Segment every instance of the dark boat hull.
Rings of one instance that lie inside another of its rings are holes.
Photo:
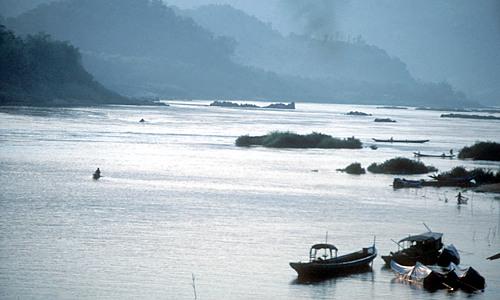
[[[449,155],[443,154],[439,155],[423,154],[416,152],[414,152],[414,156],[417,157],[424,157],[441,158],[453,158],[456,156],[454,155]]]
[[[432,251],[426,252],[416,255],[412,255],[403,250],[395,253],[391,253],[391,255],[381,256],[385,263],[389,266],[392,260],[401,265],[406,266],[415,266],[416,262],[420,262],[426,265],[433,265],[437,263],[440,254],[439,251]]]
[[[377,139],[373,138],[374,141],[376,142],[393,143],[424,143],[429,141],[428,139],[424,140],[403,140],[385,139]]]
[[[444,247],[438,259],[438,260],[437,264],[442,267],[447,267],[451,264],[449,263],[454,263],[455,265],[459,265],[460,263],[460,256],[458,251],[455,247],[455,246],[451,244]]]
[[[368,248],[364,248],[360,251],[324,261],[315,261],[306,263],[296,262],[291,262],[290,265],[297,273],[300,278],[319,278],[330,277],[349,273],[367,269],[377,255],[376,247],[370,247]]]
[[[478,291],[484,291],[485,287],[486,287],[485,278],[479,274],[476,270],[471,267],[469,267],[465,274],[461,274],[464,276],[459,276],[460,288],[465,291],[470,293]]]
[[[420,180],[408,180],[400,178],[395,178],[393,181],[393,188],[397,189],[402,188],[418,188],[422,187],[422,181]]]

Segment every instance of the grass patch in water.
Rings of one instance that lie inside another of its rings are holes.
[[[466,147],[460,150],[459,155],[458,153],[458,158],[463,159],[483,160],[496,161],[500,161],[500,143],[492,142],[476,142],[474,145]]]
[[[314,132],[306,135],[302,135],[291,132],[274,131],[266,135],[260,136],[252,136],[246,135],[238,137],[235,142],[236,146],[245,147],[256,145],[273,148],[312,148],[335,149],[358,149],[362,148],[362,144],[360,140],[353,137],[342,139],[333,137],[329,135]]]
[[[438,171],[435,167],[431,166],[427,166],[419,161],[409,159],[400,157],[397,157],[386,161],[380,164],[374,163],[370,165],[367,169],[372,173],[395,174],[423,174]]]

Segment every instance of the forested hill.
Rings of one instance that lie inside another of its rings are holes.
[[[0,24],[0,105],[24,105],[51,106],[58,105],[62,106],[104,104],[125,104],[131,102],[130,100],[110,91],[94,80],[92,76],[81,66],[79,50],[65,42],[52,40],[48,35],[40,34],[23,38],[18,37]]]
[[[7,19],[7,24],[20,34],[31,34],[42,30],[62,40],[68,40],[82,50],[84,66],[101,82],[113,89],[131,96],[153,93],[163,97],[180,98],[200,98],[261,97],[290,96],[295,94],[293,84],[288,84],[275,75],[236,64],[230,58],[234,48],[234,41],[226,38],[217,38],[197,24],[192,19],[180,17],[171,9],[158,0],[69,0],[49,3],[26,12],[15,18]]]

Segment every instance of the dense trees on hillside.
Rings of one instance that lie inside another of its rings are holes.
[[[46,34],[29,35],[24,39],[17,36],[0,24],[0,104],[49,105],[63,105],[101,103],[124,103],[127,99],[107,90],[94,80],[92,76],[80,64],[81,57],[78,49],[66,42],[56,41]]]

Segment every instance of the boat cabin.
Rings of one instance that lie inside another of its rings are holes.
[[[425,251],[429,251],[433,250],[438,251],[443,247],[442,238],[443,233],[431,232],[428,232],[417,235],[409,236],[407,238],[401,239],[397,244],[404,249],[416,248]]]
[[[337,257],[337,254],[338,250],[334,245],[330,244],[323,243],[321,244],[316,244],[311,247],[310,252],[310,262],[317,261],[322,261],[332,259]],[[323,254],[321,254],[321,250],[323,250]]]

